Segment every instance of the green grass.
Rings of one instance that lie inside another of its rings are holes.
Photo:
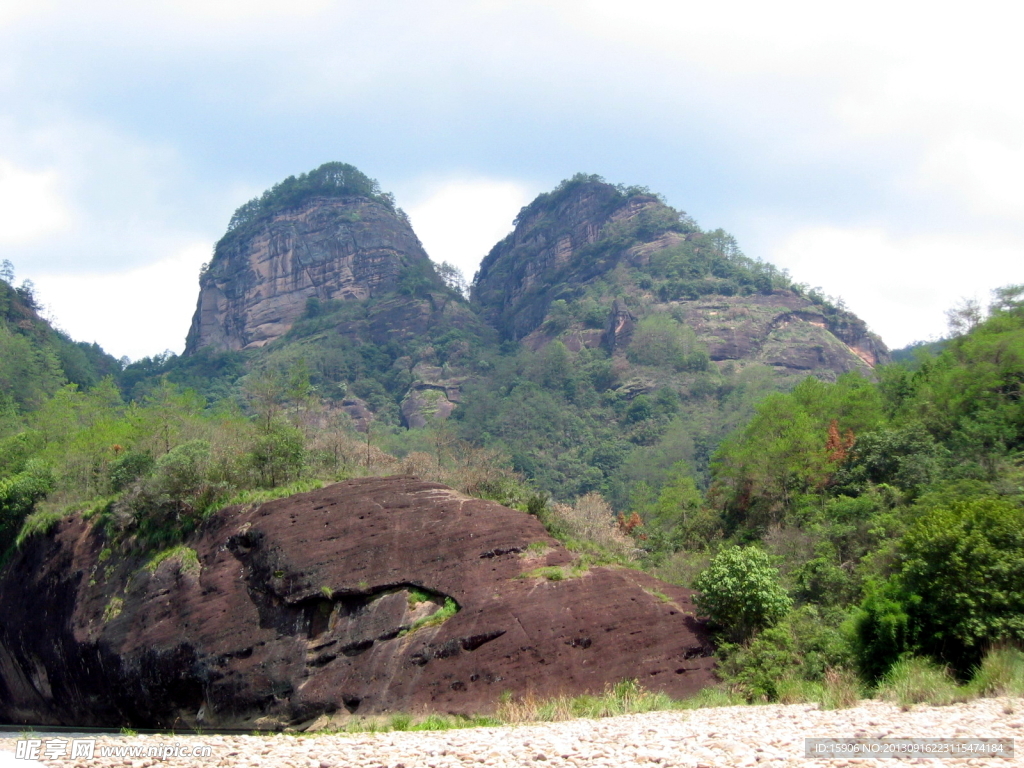
[[[106,606],[102,617],[104,622],[108,622],[118,617],[123,609],[124,600],[120,597],[113,597]]]
[[[75,511],[80,511],[83,519],[88,520],[93,517],[109,510],[111,506],[119,497],[115,496],[103,497],[95,499],[77,507]]]
[[[19,547],[32,536],[48,534],[65,516],[61,511],[42,509],[34,512],[25,519],[15,541],[15,546]]]
[[[566,578],[566,571],[560,566],[543,566],[524,573],[518,578],[531,578],[546,579],[550,581],[559,581]]]
[[[507,724],[493,717],[479,716],[446,715],[434,713],[418,718],[405,713],[397,713],[389,716],[354,718],[341,728],[307,732],[301,735],[315,737],[327,734],[343,735],[350,734],[398,732],[409,731],[439,731],[479,727],[495,727]]]
[[[409,589],[408,600],[408,606],[411,610],[421,603],[427,602],[431,600],[431,595],[423,590],[416,588]]]
[[[898,661],[883,677],[879,684],[876,694],[877,698],[897,702],[902,708],[908,708],[916,704],[926,704],[940,706],[952,704],[969,698],[969,693],[958,686],[948,669],[938,665],[927,659],[914,657]]]
[[[507,691],[500,698],[497,713],[493,716],[468,716],[431,713],[418,718],[405,713],[354,718],[340,729],[305,733],[304,735],[375,733],[397,731],[432,731],[479,727],[497,727],[529,722],[548,722],[578,718],[598,718],[637,713],[694,707],[692,703],[675,701],[665,694],[647,690],[636,681],[630,679],[608,686],[602,694],[555,698],[538,700],[530,696],[515,698]],[[707,697],[712,706],[735,703],[730,700]]]
[[[666,694],[647,690],[636,681],[631,679],[607,686],[602,694],[586,694],[574,697],[562,696],[538,701],[530,696],[515,698],[506,693],[500,699],[498,709],[498,719],[507,724],[530,722],[549,722],[580,718],[596,718],[681,708],[681,703],[672,699]]]
[[[450,597],[446,597],[443,605],[440,609],[429,615],[416,620],[409,628],[400,632],[398,636],[401,637],[427,627],[436,626],[442,624],[453,616],[458,612],[459,608],[458,604]]]
[[[864,695],[864,688],[858,676],[851,670],[830,668],[826,670],[819,699],[819,703],[822,709],[842,709],[856,706]]]
[[[994,649],[987,654],[966,687],[967,691],[974,696],[984,697],[1007,696],[1024,697],[1024,652],[1017,648],[1008,647]]]
[[[60,510],[49,508],[38,509],[26,517],[16,538],[14,546],[19,547],[30,538],[37,535],[47,535],[62,520],[76,513],[80,513],[84,520],[88,520],[97,515],[107,510],[118,496],[95,498],[88,501],[67,506]]]
[[[673,602],[669,596],[658,590],[645,587],[642,587],[643,590],[649,594],[657,598],[664,603],[668,603]]]
[[[289,484],[269,489],[250,489],[241,491],[233,495],[222,502],[218,502],[215,507],[207,511],[211,514],[224,507],[235,505],[260,504],[292,495],[322,488],[328,482],[321,479],[302,479]]]
[[[559,581],[574,578],[578,578],[586,574],[589,569],[589,565],[581,559],[569,566],[543,566],[532,570],[520,575],[518,578],[525,579],[530,578],[545,579],[551,581]]]
[[[751,704],[740,694],[723,686],[707,687],[690,699],[675,700],[663,693],[647,690],[635,680],[625,680],[607,687],[603,693],[538,699],[531,696],[514,697],[509,690],[501,693],[495,716],[453,716],[434,713],[417,718],[405,713],[353,719],[343,727],[326,733],[353,734],[371,732],[445,730],[460,728],[505,726],[531,722],[548,722],[582,718],[598,718],[655,711],[684,710],[738,706],[762,706],[764,702]],[[981,696],[1024,696],[1024,654],[1015,648],[996,649],[987,655],[968,686],[958,686],[946,669],[926,659],[910,658],[896,664],[876,690],[876,697],[908,707],[916,703],[950,704]],[[778,703],[818,703],[823,710],[854,707],[864,694],[863,684],[851,670],[828,669],[822,682],[795,681],[783,690]],[[306,734],[313,736],[325,734],[321,731]]]
[[[683,709],[699,709],[747,705],[746,699],[738,693],[719,687],[710,687],[702,689],[696,696],[680,701],[678,708]]]
[[[197,552],[193,549],[184,545],[177,545],[163,550],[157,553],[142,567],[152,575],[164,561],[171,559],[179,559],[182,572],[198,575],[201,571],[201,565],[199,561]]]

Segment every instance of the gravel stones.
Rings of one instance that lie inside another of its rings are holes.
[[[998,698],[939,708],[920,706],[904,711],[892,704],[870,700],[847,710],[820,711],[815,705],[769,705],[651,713],[611,718],[492,728],[374,734],[299,736],[151,735],[98,737],[97,755],[100,745],[136,745],[174,742],[210,745],[214,751],[210,759],[176,758],[143,761],[138,765],[120,758],[102,758],[82,764],[106,768],[131,764],[135,768],[191,766],[292,766],[296,768],[401,768],[405,767],[444,768],[536,766],[606,768],[842,768],[859,765],[880,765],[876,760],[814,760],[803,758],[803,739],[810,737],[848,737],[864,729],[888,733],[890,738],[951,737],[960,732],[969,737],[1019,737],[1024,699]],[[1023,765],[1020,755],[1014,759],[977,759],[945,761],[920,759],[906,762],[938,765],[944,762],[983,766]],[[0,737],[0,751],[15,752],[15,735]],[[69,768],[71,761],[52,761],[44,764]]]

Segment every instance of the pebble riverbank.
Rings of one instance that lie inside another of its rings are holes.
[[[658,712],[609,718],[492,728],[322,736],[177,735],[97,736],[94,760],[42,759],[40,765],[82,768],[100,767],[137,768],[184,766],[275,768],[439,768],[530,766],[534,768],[595,767],[776,768],[787,766],[842,768],[855,765],[879,765],[876,759],[812,759],[804,757],[804,738],[1015,738],[1016,758],[907,759],[895,765],[911,763],[1009,766],[1024,765],[1024,699],[992,698],[944,707],[915,706],[906,712],[892,704],[867,699],[851,709],[822,711],[815,705],[773,705]],[[98,756],[103,746],[145,746],[154,745],[205,745],[213,748],[210,758],[170,756],[164,759]],[[32,764],[11,759],[19,735],[0,735],[0,766],[27,766]],[[30,736],[44,740],[54,735],[40,732]],[[82,735],[60,734],[61,739],[78,738]]]

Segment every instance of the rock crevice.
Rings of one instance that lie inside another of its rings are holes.
[[[643,677],[651,686],[678,697],[693,694],[711,680],[714,658],[693,651],[708,648],[708,635],[694,615],[690,592],[625,569],[595,566],[578,578],[555,581],[524,576],[541,566],[566,566],[574,561],[533,516],[410,477],[353,480],[255,507],[232,507],[219,512],[188,540],[202,568],[193,571],[169,559],[149,573],[141,556],[106,562],[99,580],[99,552],[108,544],[101,529],[75,516],[23,547],[0,579],[0,721],[21,724],[174,728],[195,727],[201,709],[203,727],[269,729],[342,720],[353,712],[434,710],[469,713],[493,710],[502,691],[539,696],[598,692],[621,679]],[[533,543],[543,543],[545,553],[523,560]],[[685,674],[648,675],[649,670],[686,670]]]

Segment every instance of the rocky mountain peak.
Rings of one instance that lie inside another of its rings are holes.
[[[552,286],[563,282],[581,283],[606,270],[608,265],[603,259],[587,257],[604,255],[587,251],[606,236],[609,227],[643,215],[676,214],[645,189],[616,186],[604,182],[600,177],[578,174],[549,193],[542,194],[522,210],[516,219],[514,231],[494,247],[483,261],[473,285],[472,295],[484,318],[507,339],[521,339],[543,322],[549,303],[562,297],[551,292]]]
[[[380,193],[375,183],[350,166],[332,163],[296,179],[292,177],[239,209],[200,279],[200,295],[186,343],[186,355],[206,346],[228,351],[260,347],[285,334],[304,313],[310,300],[362,300],[396,289],[402,274],[410,269],[431,271],[429,259],[403,212],[395,208],[391,196]]]
[[[471,295],[482,316],[506,339],[520,340],[534,351],[558,337],[571,350],[602,345],[615,355],[625,353],[636,325],[657,316],[671,317],[680,326],[678,333],[694,334],[712,362],[758,362],[795,375],[813,374],[826,379],[853,369],[865,372],[888,359],[888,350],[860,319],[826,297],[795,283],[774,266],[744,256],[731,236],[721,230],[705,232],[686,214],[675,210],[645,188],[610,185],[598,177],[579,174],[542,195],[520,211],[513,232],[495,246],[481,264]]]

